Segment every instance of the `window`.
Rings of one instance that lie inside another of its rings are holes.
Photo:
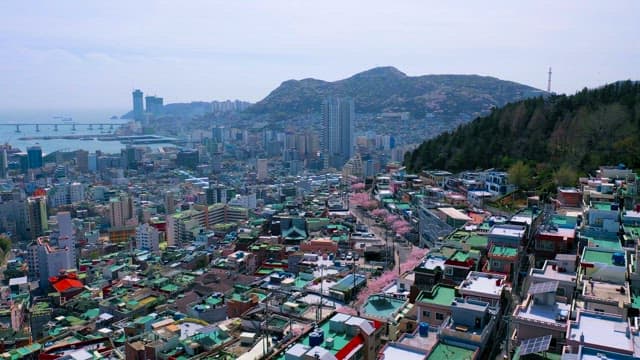
[[[436,320],[440,320],[440,321],[444,320],[444,314],[440,313],[436,313]]]
[[[450,276],[454,275],[453,274],[453,267],[446,267],[445,270],[445,275]]]
[[[556,295],[561,296],[565,296],[565,289],[559,287],[556,292]]]
[[[425,310],[423,310],[422,315],[424,317],[425,317],[429,318],[430,316],[430,312]]]

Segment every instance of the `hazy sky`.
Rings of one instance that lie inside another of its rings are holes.
[[[284,80],[311,77],[335,81],[372,67],[391,65],[410,75],[457,73],[489,75],[542,88],[546,88],[547,68],[553,66],[553,91],[567,93],[621,79],[640,79],[640,1],[511,1],[332,1],[273,0],[255,1],[232,0],[172,1],[109,0],[105,1],[23,1],[0,1],[0,109],[130,108],[133,87],[165,98],[165,103],[221,99],[260,100]]]

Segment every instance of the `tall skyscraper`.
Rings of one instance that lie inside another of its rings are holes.
[[[269,175],[268,172],[268,160],[266,159],[257,159],[257,167],[256,165],[257,171],[257,180],[260,181],[267,179]]]
[[[143,92],[138,89],[137,89],[132,92],[133,104],[133,111],[134,119],[138,121],[139,121],[143,120],[144,116],[143,99]]]
[[[163,98],[154,96],[147,96],[145,97],[146,107],[146,112],[151,114],[154,115],[158,115],[162,113],[163,107]]]
[[[42,167],[43,165],[42,148],[38,145],[34,145],[36,146],[27,147],[28,167],[30,169],[37,169]]]
[[[89,152],[85,150],[77,150],[76,153],[76,165],[79,171],[83,173],[87,173],[89,170]]]
[[[27,219],[31,237],[34,238],[41,236],[48,230],[48,221],[46,201],[46,196],[36,196],[34,197],[29,197],[27,201]]]
[[[2,149],[1,151],[0,149],[0,178],[2,179],[6,179],[8,174],[8,162],[6,149]]]
[[[110,199],[109,204],[109,216],[110,224],[112,228],[120,228],[132,224],[136,224],[135,211],[132,198],[126,195],[122,195],[119,197],[115,197]]]
[[[325,169],[330,167],[341,168],[351,157],[353,153],[353,132],[355,119],[354,104],[353,100],[344,98],[330,98],[323,101],[322,108],[323,127],[322,152]]]

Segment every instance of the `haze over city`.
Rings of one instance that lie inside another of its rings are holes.
[[[147,93],[163,95],[166,103],[221,99],[260,100],[283,81],[310,77],[333,81],[376,66],[394,66],[410,75],[435,74],[482,74],[546,89],[547,69],[553,67],[552,91],[571,94],[584,87],[595,87],[612,81],[640,78],[640,49],[637,16],[640,12],[640,3],[633,1],[606,2],[538,1],[524,4],[507,1],[451,3],[416,1],[393,2],[373,1],[330,1],[314,2],[282,1],[193,1],[182,3],[163,1],[113,1],[92,3],[23,1],[0,3],[0,109],[130,108],[130,93],[133,88],[145,88]]]

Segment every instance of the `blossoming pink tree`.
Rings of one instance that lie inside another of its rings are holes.
[[[359,182],[351,185],[351,191],[355,192],[359,192],[365,189],[365,184],[361,182]]]
[[[376,209],[372,211],[372,215],[376,217],[384,218],[388,216],[389,214],[389,212],[385,209]]]

